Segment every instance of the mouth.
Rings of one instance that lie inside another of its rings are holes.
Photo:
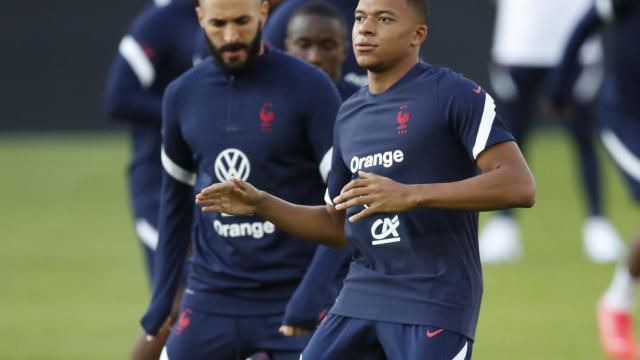
[[[237,57],[241,56],[244,52],[246,50],[242,49],[237,49],[239,50],[227,50],[223,52],[226,56],[231,57]]]
[[[367,42],[359,42],[355,44],[355,49],[360,52],[370,52],[374,50],[377,46],[377,45]]]

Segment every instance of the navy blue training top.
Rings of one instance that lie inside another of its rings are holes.
[[[445,68],[418,63],[400,80],[385,92],[373,96],[365,86],[342,105],[335,125],[332,167],[325,199],[329,204],[347,183],[357,177],[358,170],[374,173],[407,184],[455,182],[478,175],[475,159],[484,149],[500,142],[513,141],[512,136],[496,115],[494,101],[478,85]],[[330,312],[343,316],[387,322],[438,326],[474,339],[482,292],[482,279],[477,240],[478,212],[421,208],[398,214],[377,214],[354,223],[345,222],[345,235],[355,247],[355,256],[341,292]],[[364,208],[359,207],[347,210],[347,218]]]
[[[209,313],[232,315],[263,315],[284,313],[287,302],[304,276],[315,273],[315,280],[308,290],[323,294],[307,294],[306,298],[323,297],[335,276],[321,277],[323,269],[314,266],[313,262],[322,263],[321,256],[314,256],[316,246],[290,236],[258,216],[231,216],[193,212],[193,194],[214,183],[226,181],[233,176],[249,181],[257,187],[291,202],[310,205],[322,203],[326,177],[330,167],[330,152],[334,120],[340,104],[338,92],[327,75],[315,67],[275,49],[269,49],[242,75],[230,76],[210,56],[170,85],[165,95],[163,111],[163,141],[162,160],[165,171],[163,183],[154,291],[151,303],[142,323],[147,333],[154,334],[168,315],[178,283],[181,266],[189,244],[191,227],[195,224],[191,271],[182,304]],[[315,312],[309,316],[318,321],[316,311],[303,306],[286,308]],[[333,256],[331,251],[323,251],[324,256]],[[317,281],[326,283],[318,287]]]
[[[359,0],[324,0],[338,8],[345,16],[347,23],[346,35],[347,47],[347,57],[343,63],[343,79],[350,82],[360,85],[366,84],[367,80],[367,72],[357,64],[354,53],[351,46],[351,33],[355,20],[354,14]],[[290,17],[297,8],[310,0],[288,0],[278,7],[270,16],[264,28],[264,38],[266,43],[280,49],[284,49],[287,35],[287,28]]]

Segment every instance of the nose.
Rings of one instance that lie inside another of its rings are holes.
[[[237,28],[233,24],[229,24],[225,27],[224,32],[224,39],[225,43],[235,43],[239,41],[240,39],[240,34]]]
[[[321,64],[322,62],[321,49],[320,51],[319,46],[315,45],[315,46],[310,47],[308,51],[307,52],[307,60],[308,62],[317,66]]]
[[[357,34],[364,36],[369,36],[374,35],[375,31],[375,26],[373,21],[368,16],[363,18],[361,22],[355,24],[355,28],[357,32]]]

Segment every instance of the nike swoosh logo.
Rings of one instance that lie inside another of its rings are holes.
[[[432,332],[433,331],[427,330],[426,336],[429,338],[435,337],[436,336],[443,332],[445,330],[442,328],[437,330]]]
[[[483,89],[479,86],[475,89],[472,90],[477,94],[480,94],[482,90]]]

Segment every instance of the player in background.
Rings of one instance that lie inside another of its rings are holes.
[[[359,64],[368,70],[369,85],[362,88],[341,106],[335,126],[331,171],[324,206],[297,205],[278,198],[267,189],[258,190],[245,180],[236,178],[207,187],[195,198],[205,213],[255,214],[273,222],[278,228],[312,242],[340,248],[349,242],[356,246],[355,256],[341,292],[327,318],[319,327],[300,358],[307,360],[403,359],[470,360],[482,293],[482,277],[477,241],[478,210],[533,206],[535,194],[534,180],[512,136],[496,115],[493,99],[473,82],[450,70],[420,62],[419,51],[427,36],[427,5],[425,0],[360,0],[356,10],[353,34],[354,51]]]
[[[321,1],[311,1],[297,8],[290,18],[287,30],[287,37],[285,44],[287,53],[298,57],[320,68],[334,81],[343,101],[347,100],[359,87],[342,79],[342,65],[348,51],[351,52],[345,40],[347,22],[342,13],[334,6],[327,2]],[[342,257],[342,265],[337,273],[331,292],[330,299],[335,299],[342,287],[343,281],[348,271],[348,266],[354,250],[349,248],[341,250],[338,256]],[[332,265],[341,260],[334,257]],[[292,333],[295,329],[287,329],[287,333]]]
[[[178,286],[181,266],[189,245],[193,227],[193,253],[190,260],[190,271],[178,321],[172,330],[163,357],[171,359],[243,359],[254,352],[263,351],[273,360],[298,358],[329,299],[331,286],[341,264],[335,250],[298,241],[259,216],[238,216],[193,214],[193,194],[213,182],[222,182],[234,177],[250,180],[291,201],[313,204],[322,203],[326,177],[330,166],[330,153],[333,125],[340,102],[339,94],[330,78],[316,67],[276,50],[265,47],[261,39],[261,28],[267,18],[268,3],[260,0],[201,0],[196,8],[200,24],[207,37],[212,55],[173,82],[166,91],[163,104],[163,182],[154,290],[150,305],[142,320],[143,327],[152,340],[166,319]]]
[[[558,65],[572,29],[591,4],[593,0],[497,0],[497,13],[492,54],[491,81],[504,122],[513,133],[520,146],[526,149],[528,137],[534,124],[542,94],[551,69]],[[583,247],[589,259],[598,263],[618,261],[625,250],[624,243],[610,222],[603,214],[602,195],[594,135],[595,123],[592,101],[600,86],[603,72],[601,42],[599,38],[593,38],[582,47],[580,55],[581,74],[573,89],[568,89],[574,110],[564,123],[568,128],[573,139],[579,163],[580,177],[589,213],[583,224],[582,233]],[[505,210],[488,220],[480,234],[480,250],[482,262],[493,263],[517,260],[522,252],[520,228],[511,210]]]
[[[612,68],[607,77],[600,99],[600,116],[603,127],[600,135],[605,147],[623,174],[630,188],[632,197],[636,203],[640,203],[640,2],[633,0],[604,0],[596,2],[578,24],[568,44],[561,66],[554,72],[550,102],[556,108],[563,109],[568,103],[566,96],[579,70],[577,58],[578,50],[587,38],[611,23],[612,31]],[[636,359],[637,354],[631,314],[635,303],[635,295],[640,274],[640,235],[637,235],[631,247],[628,262],[618,265],[611,284],[600,300],[598,308],[598,320],[601,342],[606,353],[614,359]]]
[[[273,14],[269,21],[265,26],[264,33],[264,38],[266,43],[279,49],[285,49],[285,44],[287,36],[289,20],[295,10],[310,0],[286,0]],[[348,51],[342,67],[342,79],[360,86],[365,85],[367,80],[366,71],[359,66],[352,51]],[[354,0],[324,0],[339,8],[347,22],[347,29],[351,29],[354,23],[353,16],[358,1]],[[348,31],[345,35],[345,42],[350,45],[351,37]]]
[[[287,37],[285,41],[285,48],[287,53],[298,57],[318,67],[324,71],[334,80],[343,101],[349,97],[358,90],[358,86],[350,82],[345,81],[342,77],[342,65],[351,49],[345,39],[348,35],[346,19],[339,9],[327,2],[321,1],[311,1],[297,8],[290,17],[287,29]]]
[[[151,284],[154,265],[154,252],[157,246],[158,236],[157,232],[162,170],[160,155],[161,141],[161,106],[163,93],[167,85],[179,75],[191,67],[197,35],[200,32],[192,1],[186,0],[176,0],[164,6],[152,6],[147,8],[135,19],[127,33],[120,42],[117,56],[111,70],[107,83],[105,97],[105,109],[111,117],[124,121],[129,128],[132,152],[128,172],[128,183],[135,224],[135,229],[144,251],[149,279]],[[144,333],[139,339],[134,351],[134,359],[157,359],[169,330],[167,325],[158,337],[157,341],[149,344],[144,341]],[[171,28],[171,33],[165,30]]]

